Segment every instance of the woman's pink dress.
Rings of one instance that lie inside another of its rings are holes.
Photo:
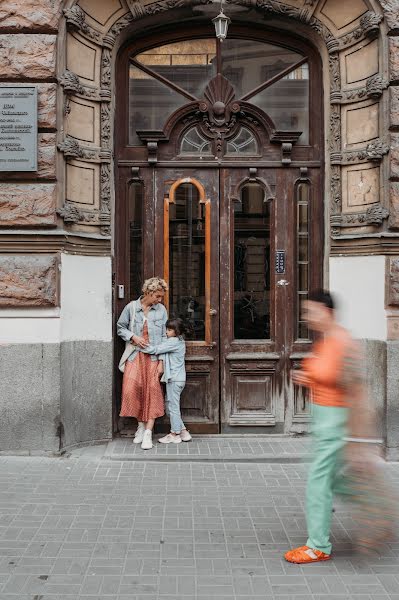
[[[150,355],[139,351],[137,355],[133,361],[126,361],[122,389],[122,402],[120,414],[121,417],[135,417],[138,421],[143,422],[160,417],[164,415],[164,397],[157,368],[159,363],[152,360]],[[148,342],[149,340],[147,322],[145,322],[143,330],[143,337]]]

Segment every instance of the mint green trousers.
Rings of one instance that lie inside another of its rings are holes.
[[[348,495],[350,488],[347,484],[342,473],[343,461],[343,450],[345,443],[343,439],[347,433],[348,409],[339,407],[320,406],[315,404],[313,408],[313,424],[312,428],[314,460],[311,465],[308,478],[306,494],[306,515],[308,534],[307,546],[321,551],[327,554],[331,553],[332,546],[330,540],[330,536],[333,502],[333,497],[335,493]]]

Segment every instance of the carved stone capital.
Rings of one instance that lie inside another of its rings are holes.
[[[63,75],[59,76],[59,83],[63,86],[65,95],[84,94],[84,89],[80,82],[79,78],[76,74],[69,70],[66,70]]]
[[[78,76],[70,70],[66,70],[59,78],[59,83],[64,87],[64,93],[68,96],[77,95],[82,96],[89,99],[100,100],[100,95],[99,91],[95,88],[87,87],[81,84]]]
[[[145,15],[145,11],[140,17],[136,17],[133,13],[129,13],[121,17],[112,27],[108,33],[104,36],[103,41],[103,45],[108,48],[112,49],[120,32],[128,26],[129,24]],[[136,3],[141,6],[140,2]]]
[[[99,41],[101,37],[101,33],[97,31],[92,28],[86,23],[85,16],[84,12],[79,5],[76,4],[70,8],[62,10],[66,21],[67,29],[70,31],[74,31],[82,33],[88,38],[95,41]]]
[[[360,25],[354,30],[340,39],[340,43],[341,47],[349,46],[366,37],[372,39],[378,37],[380,28],[380,24],[384,17],[372,11],[368,11],[360,20]]]
[[[58,150],[64,153],[65,158],[77,158],[89,160],[92,160],[96,158],[96,152],[91,150],[86,149],[81,147],[78,141],[71,136],[67,135],[64,141],[58,144]]]
[[[380,138],[369,144],[365,149],[360,149],[356,151],[347,152],[343,154],[343,162],[348,163],[367,161],[376,162],[381,162],[383,156],[387,154],[390,150],[390,146],[386,143],[381,140]]]
[[[65,202],[64,206],[56,210],[57,214],[63,219],[65,223],[78,223],[81,219],[81,214],[76,206],[75,206],[69,202]]]
[[[342,102],[347,102],[349,103],[368,98],[373,99],[379,99],[382,95],[384,90],[388,88],[389,82],[382,77],[382,76],[378,74],[371,77],[367,80],[365,87],[347,91],[342,93]]]
[[[372,11],[368,11],[360,20],[360,27],[363,33],[366,37],[373,38],[377,37],[379,34],[379,26],[383,19],[383,16]]]

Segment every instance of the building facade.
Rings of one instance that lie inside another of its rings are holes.
[[[0,171],[0,451],[55,451],[122,435],[132,424],[118,417],[121,378],[115,366],[122,348],[114,336],[115,322],[126,301],[138,296],[144,279],[155,274],[167,278],[169,290],[166,302],[170,314],[182,316],[190,325],[187,362],[188,381],[183,400],[185,418],[193,432],[300,433],[307,431],[310,412],[308,398],[290,383],[289,375],[310,347],[309,333],[300,316],[300,301],[314,288],[326,286],[339,294],[342,321],[364,342],[370,396],[376,404],[388,459],[399,458],[399,0],[229,0],[223,7],[232,20],[226,41],[218,42],[212,22],[221,4],[202,0],[3,0],[0,7],[0,85],[37,87],[38,96],[38,166],[35,172]]]

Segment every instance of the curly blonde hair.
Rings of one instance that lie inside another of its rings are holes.
[[[161,291],[165,292],[168,290],[168,286],[165,280],[159,277],[153,277],[146,280],[145,281],[142,288],[142,292],[145,294],[153,293],[157,291]]]

